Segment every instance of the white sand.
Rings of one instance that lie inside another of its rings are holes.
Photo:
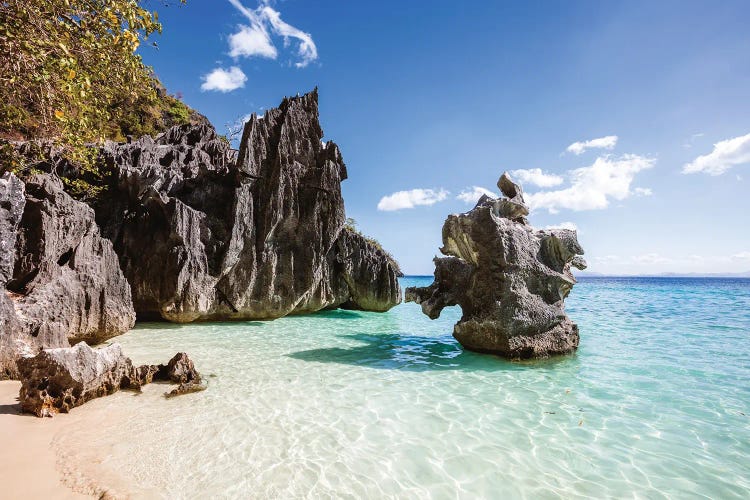
[[[59,415],[53,418],[40,419],[34,416],[21,415],[17,399],[21,382],[9,381],[0,381],[0,497],[8,498],[40,499],[44,498],[67,499],[92,498],[89,496],[74,492],[63,484],[61,472],[56,465],[56,455],[51,445],[54,437],[63,427],[72,423],[75,415]]]

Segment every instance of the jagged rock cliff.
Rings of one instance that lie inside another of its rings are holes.
[[[179,321],[268,318],[340,307],[384,312],[401,301],[398,266],[379,245],[344,227],[345,213],[339,184],[348,176],[339,149],[333,142],[321,143],[323,134],[318,121],[317,90],[304,96],[284,99],[279,108],[267,111],[264,117],[253,116],[247,123],[238,153],[206,123],[178,126],[155,138],[148,136],[127,144],[108,143],[100,150],[105,181],[102,194],[92,208],[68,195],[58,175],[75,179],[76,167],[59,157],[59,151],[46,142],[11,144],[22,154],[27,150],[48,150],[50,158],[29,165],[46,173],[25,176],[23,182],[11,173],[3,173],[0,182],[0,378],[18,378],[16,358],[36,355],[42,348],[61,348],[83,341],[95,344],[129,330],[137,314],[143,319]]]
[[[21,182],[14,174],[6,173],[0,182],[0,234],[4,252],[0,268],[2,279],[0,293],[0,378],[17,377],[15,359],[22,355],[33,355],[42,348],[67,346],[82,341],[97,343],[125,332],[133,326],[135,319],[129,287],[118,265],[117,257],[109,241],[101,237],[91,208],[66,194],[59,179],[47,174],[36,174]]]
[[[386,254],[359,236],[344,230],[345,213],[340,184],[348,175],[338,147],[333,142],[321,143],[323,134],[318,121],[317,90],[304,96],[284,99],[278,109],[268,110],[263,117],[252,116],[245,126],[238,155],[207,126],[181,126],[155,139],[145,137],[130,144],[110,144],[104,152],[116,180],[105,201],[97,206],[97,218],[106,236],[112,241],[131,287],[136,311],[143,318],[162,318],[172,321],[271,318],[341,306],[383,311],[400,302],[397,267]]]
[[[435,281],[428,287],[414,287],[406,289],[406,300],[421,304],[423,312],[433,319],[437,318],[444,307],[459,304],[464,315],[454,328],[454,337],[467,349],[498,354],[511,358],[541,357],[572,352],[577,348],[579,341],[578,327],[564,313],[564,300],[576,282],[570,271],[571,265],[583,269],[585,265],[575,231],[563,229],[535,230],[526,219],[529,211],[524,201],[522,189],[504,173],[497,185],[506,197],[497,199],[484,195],[470,212],[448,216],[443,228],[443,246],[440,251],[448,257],[435,258]]]

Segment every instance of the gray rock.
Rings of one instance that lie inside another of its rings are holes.
[[[98,349],[92,349],[84,341],[71,348],[45,349],[34,357],[19,358],[18,365],[22,382],[19,398],[22,411],[42,417],[60,412],[66,413],[92,399],[108,395],[124,388],[140,388],[138,381],[134,379],[135,370],[130,359],[123,355],[120,344],[114,344]]]
[[[323,134],[318,121],[317,90],[304,96],[284,99],[278,109],[269,109],[261,120],[255,115],[246,123],[238,154],[208,126],[181,126],[153,139],[146,137],[127,145],[108,144],[104,154],[117,180],[105,201],[97,206],[97,219],[119,256],[121,267],[131,286],[135,308],[140,318],[188,322],[197,320],[268,319],[346,305],[381,312],[399,303],[398,270],[382,251],[364,239],[355,241],[344,230],[344,205],[339,185],[348,175],[338,147],[333,142],[321,143]]]
[[[6,172],[0,178],[0,285],[4,286],[12,276],[15,259],[15,249],[17,228],[23,214],[25,203],[24,183],[12,173]]]
[[[0,380],[8,378],[17,378],[18,374],[15,361],[19,353],[26,350],[27,344],[22,333],[11,298],[5,287],[6,282],[11,279],[15,260],[15,249],[17,230],[22,216],[25,203],[24,185],[14,174],[7,172],[0,177]]]
[[[124,355],[118,343],[92,350],[86,343],[82,342],[73,347],[42,350],[37,356],[20,358],[17,362],[22,383],[19,395],[22,411],[42,417],[52,415],[59,412],[66,413],[92,399],[108,395],[123,389],[140,391],[142,386],[156,380],[161,380],[181,384],[168,395],[171,396],[204,390],[200,375],[195,369],[193,363],[185,353],[179,353],[165,365],[146,365],[136,368],[130,359]]]
[[[25,182],[26,200],[23,216],[18,227],[13,276],[6,286],[14,295],[13,301],[21,328],[32,349],[63,347],[82,341],[97,343],[123,333],[132,328],[135,318],[129,286],[120,270],[111,242],[101,237],[92,209],[87,205],[72,198],[64,192],[62,183],[58,178],[47,174],[35,174]]]
[[[454,337],[467,349],[498,354],[510,358],[532,358],[573,352],[579,344],[578,328],[564,313],[564,300],[576,282],[570,270],[571,265],[584,269],[583,252],[574,231],[564,229],[536,230],[524,219],[528,212],[521,189],[505,172],[497,184],[506,198],[494,199],[484,195],[472,210],[466,213],[450,215],[443,226],[443,246],[440,251],[448,257],[435,258],[435,280],[429,287],[414,287],[406,289],[406,300],[420,304],[424,313],[435,320],[445,306],[459,305],[464,314],[454,328]]]

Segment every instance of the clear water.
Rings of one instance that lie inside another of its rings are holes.
[[[142,396],[124,393],[94,401],[85,416],[55,441],[72,477],[91,478],[116,491],[139,497],[190,498],[343,498],[567,498],[590,497],[667,498],[748,498],[750,494],[750,280],[688,279],[582,279],[568,300],[568,314],[580,325],[581,347],[575,355],[545,361],[520,363],[463,351],[450,334],[461,311],[449,308],[438,321],[430,321],[415,304],[404,304],[385,314],[339,311],[260,322],[185,325],[144,324],[117,340],[137,363],[163,362],[180,349],[189,352],[211,384],[206,392],[169,400],[162,398],[165,386],[151,386]],[[405,278],[402,285],[427,284],[431,278]]]

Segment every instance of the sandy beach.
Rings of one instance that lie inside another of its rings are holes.
[[[62,474],[56,464],[56,457],[52,444],[55,435],[65,426],[70,424],[75,415],[60,415],[53,418],[40,419],[33,416],[20,414],[20,407],[17,400],[20,382],[14,381],[0,381],[0,458],[0,481],[2,491],[0,498],[21,498],[34,499],[41,498],[74,499],[91,498],[95,496],[77,493],[63,483]]]

